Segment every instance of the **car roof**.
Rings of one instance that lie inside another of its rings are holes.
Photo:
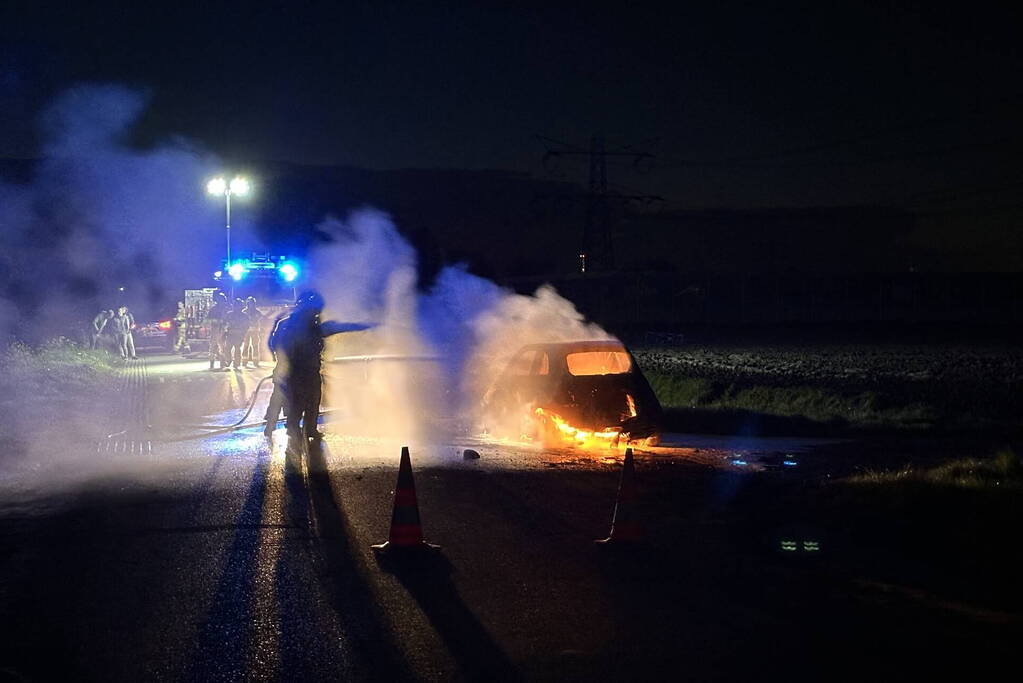
[[[519,352],[531,349],[537,349],[555,353],[566,354],[577,352],[594,351],[604,351],[625,350],[625,345],[621,342],[617,340],[579,340],[575,341],[529,344],[522,347]]]

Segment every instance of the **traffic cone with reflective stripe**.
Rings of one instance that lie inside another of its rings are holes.
[[[643,532],[636,515],[635,510],[636,492],[634,480],[634,465],[632,448],[627,448],[625,452],[624,464],[620,481],[610,534],[608,538],[595,541],[599,544],[613,544],[635,542],[641,539]]]
[[[402,447],[398,476],[396,485],[392,518],[388,542],[371,546],[376,553],[392,553],[400,551],[435,550],[440,547],[425,542],[423,538],[413,475],[408,447]]]

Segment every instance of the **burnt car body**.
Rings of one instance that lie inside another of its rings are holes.
[[[631,354],[621,342],[610,340],[533,344],[524,346],[516,353],[484,397],[484,418],[496,426],[512,424],[520,417],[526,424],[512,428],[531,438],[562,435],[570,440],[577,435],[638,439],[658,436],[662,414],[661,405]]]

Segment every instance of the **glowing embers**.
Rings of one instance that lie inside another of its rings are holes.
[[[628,438],[628,434],[623,432],[618,428],[611,428],[600,431],[582,429],[569,424],[565,419],[553,412],[537,407],[534,412],[539,422],[541,428],[539,433],[545,443],[552,441],[568,442],[580,447],[611,447],[616,446],[622,437]]]

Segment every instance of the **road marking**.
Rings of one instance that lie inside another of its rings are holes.
[[[110,438],[97,443],[96,453],[117,453],[141,455],[151,455],[153,451],[151,440],[131,440]]]

